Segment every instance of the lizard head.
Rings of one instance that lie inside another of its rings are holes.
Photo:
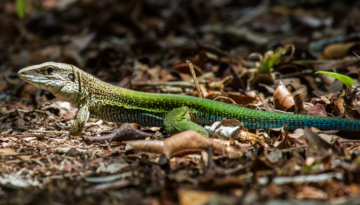
[[[47,62],[42,64],[27,67],[22,69],[18,72],[18,76],[23,80],[27,82],[43,89],[51,92],[57,97],[63,100],[68,101],[74,103],[79,96],[79,72],[83,72],[76,67],[72,65],[61,63]]]

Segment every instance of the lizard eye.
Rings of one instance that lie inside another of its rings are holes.
[[[71,72],[68,76],[71,81],[74,81],[74,76]]]
[[[48,69],[46,70],[49,75],[51,73],[55,70],[51,67],[48,67],[50,68],[46,68]]]

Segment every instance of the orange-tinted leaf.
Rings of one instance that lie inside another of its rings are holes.
[[[3,154],[16,154],[15,150],[14,150],[10,148],[3,148],[5,149],[0,149],[0,155]]]
[[[285,111],[288,110],[294,106],[295,104],[293,97],[293,96],[286,88],[281,82],[280,84],[276,89],[273,95],[275,108],[281,110]]]

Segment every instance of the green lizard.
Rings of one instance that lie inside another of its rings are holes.
[[[102,81],[72,65],[60,63],[49,62],[32,66],[22,69],[18,72],[18,76],[25,81],[51,92],[57,97],[74,105],[79,108],[76,118],[70,129],[69,134],[76,136],[80,135],[89,117],[99,118],[109,121],[123,123],[127,122],[132,123],[136,123],[143,126],[162,126],[169,133],[174,134],[191,129],[208,136],[208,132],[200,125],[209,125],[224,118],[231,119],[235,118],[243,123],[245,128],[261,128],[266,129],[280,127],[287,123],[287,128],[292,130],[300,127],[311,126],[326,130],[360,131],[360,120],[324,117],[305,115],[276,113],[254,110],[230,104],[205,99],[182,95],[146,93],[134,91],[115,86]]]

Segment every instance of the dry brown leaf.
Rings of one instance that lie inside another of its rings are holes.
[[[341,43],[328,45],[323,51],[323,53],[317,58],[320,59],[333,59],[335,58],[340,59],[344,57],[348,54],[350,48],[356,45],[356,42],[351,42],[349,43]]]
[[[335,99],[334,102],[334,115],[337,116],[344,115],[345,111],[345,109],[342,101],[338,99]]]
[[[320,104],[316,104],[312,107],[307,107],[305,108],[307,112],[307,114],[312,115],[318,116],[322,116],[326,117],[327,116],[324,106]]]
[[[329,99],[328,98],[324,96],[320,96],[320,98],[315,98],[311,99],[311,103],[314,104],[318,103],[326,105],[331,103]]]
[[[10,148],[3,148],[5,149],[0,149],[0,155],[5,154],[16,154],[15,150],[14,150]]]
[[[346,118],[353,119],[359,119],[360,117],[360,107],[356,107],[352,108],[346,105],[343,105],[345,109],[345,114]]]
[[[172,68],[172,69],[180,73],[183,73],[191,75],[190,69],[188,64],[186,63],[181,63],[176,65]],[[203,73],[200,67],[193,63],[194,69],[196,76],[201,76]]]
[[[239,134],[237,138],[239,142],[254,144],[257,142],[263,142],[265,141],[265,137],[262,135],[260,135],[253,133],[241,130],[240,130]]]
[[[310,157],[323,156],[327,155],[330,153],[337,156],[341,155],[341,152],[337,149],[331,144],[327,141],[325,140],[317,134],[313,132],[307,127],[305,127],[304,130],[304,136],[308,141],[308,146],[306,150],[306,157]]]
[[[276,89],[273,95],[274,100],[274,104],[275,108],[281,110],[286,111],[293,107],[295,104],[293,95],[288,91],[284,85],[280,82],[279,86]]]
[[[257,102],[256,97],[251,96],[237,93],[228,93],[228,97],[234,100],[237,104],[246,105],[251,103],[252,104],[256,104],[258,101]]]
[[[211,192],[201,191],[189,189],[179,189],[178,192],[179,200],[181,205],[199,205],[206,204],[215,194],[215,192]]]
[[[204,98],[213,100],[215,98],[219,96],[222,96],[223,94],[223,93],[219,91],[207,90],[207,94],[206,92],[205,95],[203,91],[204,96],[203,94],[203,96]],[[196,93],[195,93],[196,91],[194,91],[194,95],[196,95]],[[201,86],[200,84],[200,88],[201,90]]]
[[[304,130],[300,128],[298,129],[296,129],[293,133],[289,133],[288,135],[289,137],[294,139],[304,136]]]
[[[296,194],[296,198],[300,200],[307,199],[308,199],[324,200],[328,198],[328,194],[325,192],[321,190],[311,186],[304,186],[301,192],[300,192]]]
[[[295,95],[294,99],[295,107],[295,114],[307,114],[307,113],[304,107],[304,103],[302,98],[301,95]]]
[[[38,154],[35,154],[31,155],[24,155],[14,156],[17,158],[24,160],[28,160],[32,159],[35,160],[39,160],[40,158],[36,155]]]

